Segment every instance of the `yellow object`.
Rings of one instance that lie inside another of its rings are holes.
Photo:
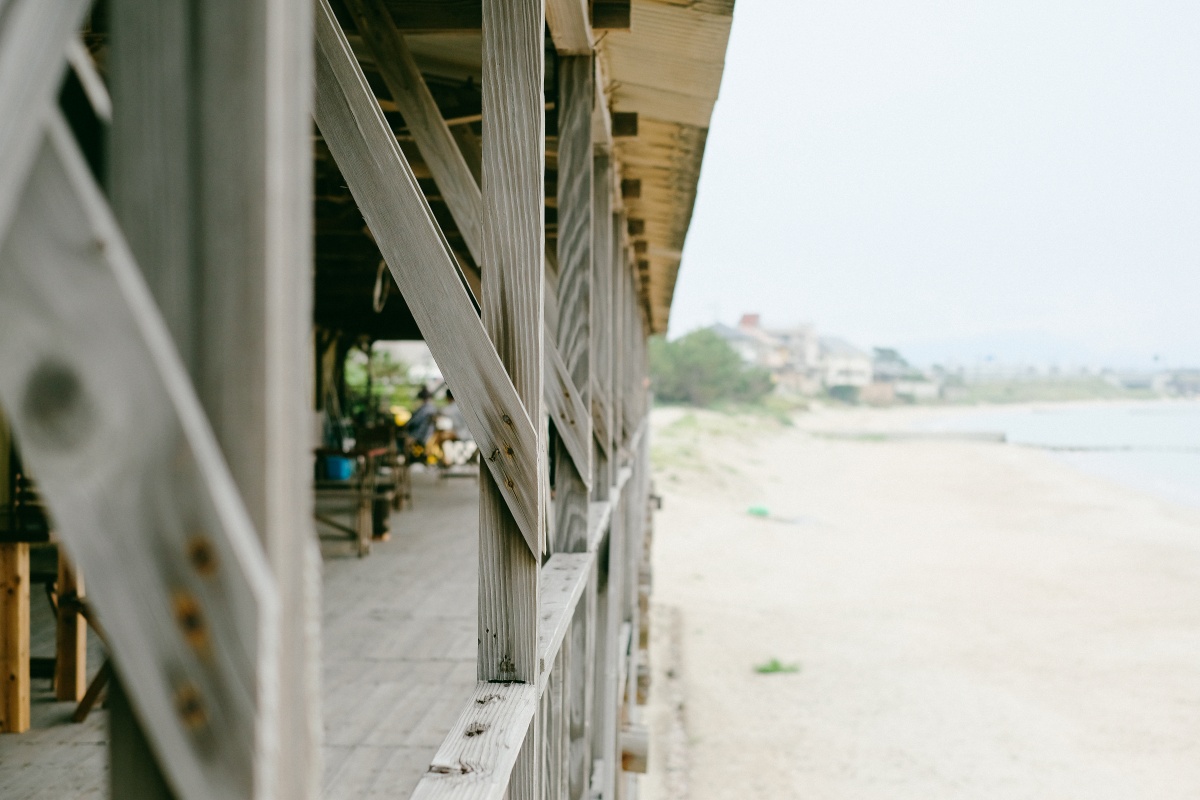
[[[404,427],[412,417],[411,411],[403,406],[397,405],[392,405],[389,410],[394,415],[395,423],[398,427]]]

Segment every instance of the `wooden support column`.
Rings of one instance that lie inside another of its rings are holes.
[[[259,699],[279,714],[259,735],[260,744],[279,757],[276,765],[256,778],[256,790],[291,798],[316,798],[320,784],[319,647],[319,555],[312,525],[309,432],[311,293],[311,4],[276,0],[207,0],[202,3],[160,3],[153,0],[113,0],[110,7],[112,38],[110,63],[114,110],[110,174],[113,207],[187,367],[273,573],[283,613],[270,651],[278,654],[278,670],[260,674]],[[113,771],[113,796],[137,796],[140,780]],[[140,740],[119,713],[113,716],[113,736]],[[132,705],[137,707],[137,686],[126,686]]]
[[[58,604],[56,639],[55,682],[56,698],[60,701],[79,702],[87,689],[87,626],[81,612],[81,602],[85,593],[83,578],[71,566],[64,552],[60,547],[58,562],[57,590]]]
[[[558,221],[557,258],[559,266],[557,345],[585,410],[591,407],[591,367],[593,212],[593,174],[591,128],[594,70],[591,56],[568,56],[559,59],[560,97],[558,143]],[[564,451],[560,454],[556,492],[556,549],[579,552],[586,550],[588,494],[583,476],[591,474],[591,446],[582,447],[583,464],[572,458]],[[591,416],[582,420],[585,442],[591,443]]]
[[[605,152],[595,154],[593,163],[593,245],[592,284],[593,325],[590,333],[592,358],[591,405],[594,436],[594,497],[599,500],[607,499],[615,476],[613,469],[612,438],[613,423],[611,409],[613,366],[613,231],[612,194],[613,174],[611,156]]]
[[[537,432],[538,454],[536,513],[539,546],[531,552],[490,471],[481,471],[478,679],[536,684],[543,670],[537,655],[540,562],[545,540],[547,488],[545,465],[546,422],[543,415],[544,364],[544,218],[545,186],[544,45],[545,16],[543,0],[483,0],[483,244],[482,299],[483,323]],[[535,714],[512,774],[508,790],[511,800],[541,800],[541,723]]]
[[[612,305],[609,323],[612,328],[612,372],[609,390],[610,410],[612,425],[610,430],[614,478],[620,467],[620,453],[625,442],[622,398],[626,382],[626,333],[624,323],[624,310],[627,299],[627,283],[624,279],[626,260],[624,244],[625,213],[619,212],[614,215],[612,231],[613,241],[611,253],[612,263],[610,274]]]
[[[0,543],[0,679],[4,683],[0,687],[0,733],[20,733],[28,730],[30,724],[29,623],[30,581],[29,548],[28,543]]]
[[[584,409],[582,458],[572,458],[560,442],[559,446],[555,501],[557,550],[585,552],[588,546],[588,515],[590,496],[584,476],[592,478],[592,431],[592,310],[594,230],[593,225],[595,194],[594,190],[592,124],[595,70],[592,55],[559,58],[558,205],[558,346]],[[573,798],[583,796],[591,762],[591,721],[588,715],[594,678],[595,583],[589,582],[584,590],[587,596],[573,617],[561,658],[566,675],[562,689],[566,718],[561,732],[565,739],[559,746],[566,771],[560,791]]]

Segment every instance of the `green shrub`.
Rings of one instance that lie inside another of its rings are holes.
[[[662,402],[708,407],[719,402],[758,402],[773,389],[772,378],[766,370],[746,366],[728,343],[710,329],[701,329],[672,341],[657,337],[650,341],[650,369],[656,398]]]

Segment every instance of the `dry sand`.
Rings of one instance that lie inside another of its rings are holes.
[[[651,701],[646,717],[653,735],[650,773],[642,781],[643,796],[655,800],[765,799],[1034,798],[1200,798],[1200,511],[1178,507],[1075,471],[1041,451],[974,441],[837,441],[812,435],[813,430],[878,430],[912,421],[904,412],[828,411],[799,416],[795,427],[669,409],[655,411],[657,490],[664,498],[655,531]],[[795,674],[756,674],[752,667],[773,658],[800,666]],[[763,505],[786,522],[749,517],[751,505]]]

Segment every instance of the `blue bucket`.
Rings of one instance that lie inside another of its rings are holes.
[[[348,457],[336,456],[326,456],[325,461],[326,477],[331,480],[336,480],[343,481],[348,480],[353,476],[354,470],[354,460]]]

